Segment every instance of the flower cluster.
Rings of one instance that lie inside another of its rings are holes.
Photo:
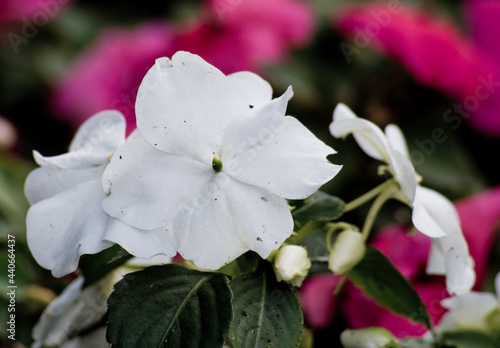
[[[201,268],[217,269],[251,249],[265,259],[293,232],[293,222],[286,199],[305,199],[337,174],[341,167],[328,162],[325,157],[336,152],[318,139],[295,118],[285,115],[287,103],[293,94],[291,87],[280,97],[273,99],[271,86],[254,73],[242,72],[226,76],[198,56],[179,51],[170,59],[160,57],[146,75],[139,89],[136,107],[138,129],[125,140],[125,125],[123,117],[117,111],[103,111],[87,121],[78,131],[67,154],[46,158],[35,152],[35,158],[41,167],[32,173],[26,183],[26,193],[32,205],[27,218],[29,244],[37,261],[58,277],[74,271],[82,254],[96,253],[116,242],[135,256],[146,258],[159,254],[173,256],[177,252]]]
[[[249,279],[252,285],[263,283],[256,294],[265,294],[272,285],[285,294],[302,285],[313,265],[307,247],[300,242],[317,228],[325,230],[328,270],[345,278],[355,272],[366,272],[360,264],[373,257],[390,266],[390,262],[365,245],[381,206],[390,199],[398,200],[410,208],[414,227],[433,241],[427,264],[427,273],[445,275],[448,294],[467,297],[476,280],[473,260],[462,232],[458,213],[450,201],[435,191],[420,185],[422,181],[411,162],[405,139],[397,126],[391,124],[383,131],[372,122],[358,117],[343,103],[335,108],[329,130],[335,138],[344,138],[352,134],[360,147],[367,155],[382,162],[378,171],[386,180],[362,196],[347,204],[326,194],[322,197],[340,214],[318,209],[317,191],[338,174],[342,166],[330,162],[326,157],[337,152],[313,134],[297,118],[286,115],[287,104],[293,95],[291,87],[275,99],[270,84],[254,73],[246,71],[226,75],[197,55],[180,50],[170,58],[159,58],[147,73],[138,90],[135,108],[137,128],[126,137],[126,120],[120,112],[113,110],[101,111],[89,119],[79,128],[66,154],[46,157],[35,151],[33,156],[39,165],[26,180],[25,191],[31,205],[27,217],[28,244],[36,260],[58,277],[75,272],[83,254],[95,254],[117,244],[133,256],[148,259],[156,255],[174,256],[178,253],[196,273],[181,271],[173,265],[162,270],[183,276],[176,280],[183,289],[185,279],[192,277],[196,283],[189,295],[196,294],[200,283],[213,281],[211,291],[219,291],[220,296],[235,296],[230,305],[238,312],[242,296],[237,297],[240,285]],[[80,311],[68,310],[68,303],[79,303],[98,289],[98,285],[84,286],[84,277],[79,277],[47,310],[45,317],[56,310],[65,314],[51,320],[45,319],[34,329],[37,341],[60,345],[70,339],[69,329],[50,331],[68,316],[65,328],[80,317]],[[344,213],[359,207],[374,198],[362,227],[336,220]],[[356,345],[365,340],[358,332],[345,331],[341,338],[345,345]],[[221,290],[215,271],[224,268],[233,277],[228,288]],[[105,305],[99,302],[98,311],[92,321],[79,323],[85,328],[103,317]],[[142,277],[158,285],[156,269],[152,268]],[[133,284],[134,275],[125,279],[117,288],[124,289]],[[108,303],[113,311],[125,302],[115,298]],[[246,318],[253,309],[244,302],[241,314]],[[393,342],[393,337],[382,331],[384,338],[378,344]],[[301,326],[302,315],[286,314]],[[252,253],[259,256],[256,265],[248,261]],[[391,270],[393,279],[404,278],[395,270]],[[239,271],[229,270],[236,259]],[[288,305],[299,302],[290,294]],[[241,329],[241,322],[236,320],[230,324]],[[420,298],[409,289],[411,299]],[[113,317],[114,331],[120,323]],[[300,209],[305,220],[299,223]],[[256,279],[251,278],[252,271],[259,274]],[[99,330],[97,339],[101,341],[103,332]],[[294,202],[303,202],[298,210]],[[222,329],[217,342],[225,335]],[[367,331],[367,337],[378,336]],[[268,268],[264,260],[274,265]],[[265,309],[265,302],[259,308]]]

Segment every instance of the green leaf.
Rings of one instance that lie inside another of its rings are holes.
[[[489,336],[483,333],[475,331],[458,331],[454,332],[445,332],[441,337],[441,341],[448,346],[459,348],[498,348],[500,345],[500,343]]]
[[[302,334],[303,320],[302,313],[298,299],[292,287],[284,282],[277,282],[274,272],[269,265],[264,265],[251,272],[241,274],[233,278],[229,284],[234,294],[233,307],[233,321],[230,328],[230,336],[233,341],[234,348],[291,348],[299,346]]]
[[[365,294],[372,298],[379,304],[395,313],[406,317],[412,320],[424,324],[429,330],[432,326],[428,312],[420,297],[409,282],[404,277],[394,266],[388,258],[375,248],[368,247],[365,256],[348,274],[352,282],[363,290]]]
[[[80,268],[84,277],[85,281],[83,286],[86,287],[96,282],[113,270],[126,262],[133,257],[118,245],[117,244],[96,254],[83,255],[81,261]]]
[[[108,300],[108,325],[107,338],[113,347],[133,348],[138,347],[183,347],[220,348],[227,335],[232,315],[231,300],[232,296],[227,277],[218,273],[207,273],[188,269],[178,265],[169,264],[162,266],[155,266],[127,275],[115,285],[115,289]]]
[[[304,205],[297,209],[292,213],[296,226],[299,228],[309,222],[325,222],[337,219],[343,214],[345,203],[339,198],[320,191],[318,191],[304,201]]]

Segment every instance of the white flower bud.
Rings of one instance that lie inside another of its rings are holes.
[[[295,245],[285,245],[279,249],[274,261],[274,265],[277,281],[285,281],[294,286],[301,286],[303,281],[307,275],[308,271],[311,266],[311,262],[308,256],[307,250],[304,247]]]
[[[383,328],[379,327],[369,327],[355,330],[344,330],[340,336],[341,342],[344,348],[393,348],[400,347],[395,337],[390,332]]]
[[[331,271],[336,274],[342,274],[348,271],[358,263],[364,256],[366,248],[364,239],[360,232],[352,230],[345,230],[338,235],[333,245],[333,247],[329,255],[328,266]]]

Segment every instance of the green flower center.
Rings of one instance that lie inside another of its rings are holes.
[[[221,160],[218,154],[214,154],[214,156],[212,162],[212,167],[215,172],[219,172],[222,171],[223,167],[222,161]]]

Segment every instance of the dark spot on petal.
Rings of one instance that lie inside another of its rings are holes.
[[[255,107],[253,105],[249,105],[249,106],[251,109]]]
[[[268,202],[268,199],[265,197],[261,197],[261,200],[267,202]]]
[[[257,237],[256,240],[262,242],[263,240],[259,237]]]
[[[122,159],[122,155],[121,156],[120,154],[119,159]]]

